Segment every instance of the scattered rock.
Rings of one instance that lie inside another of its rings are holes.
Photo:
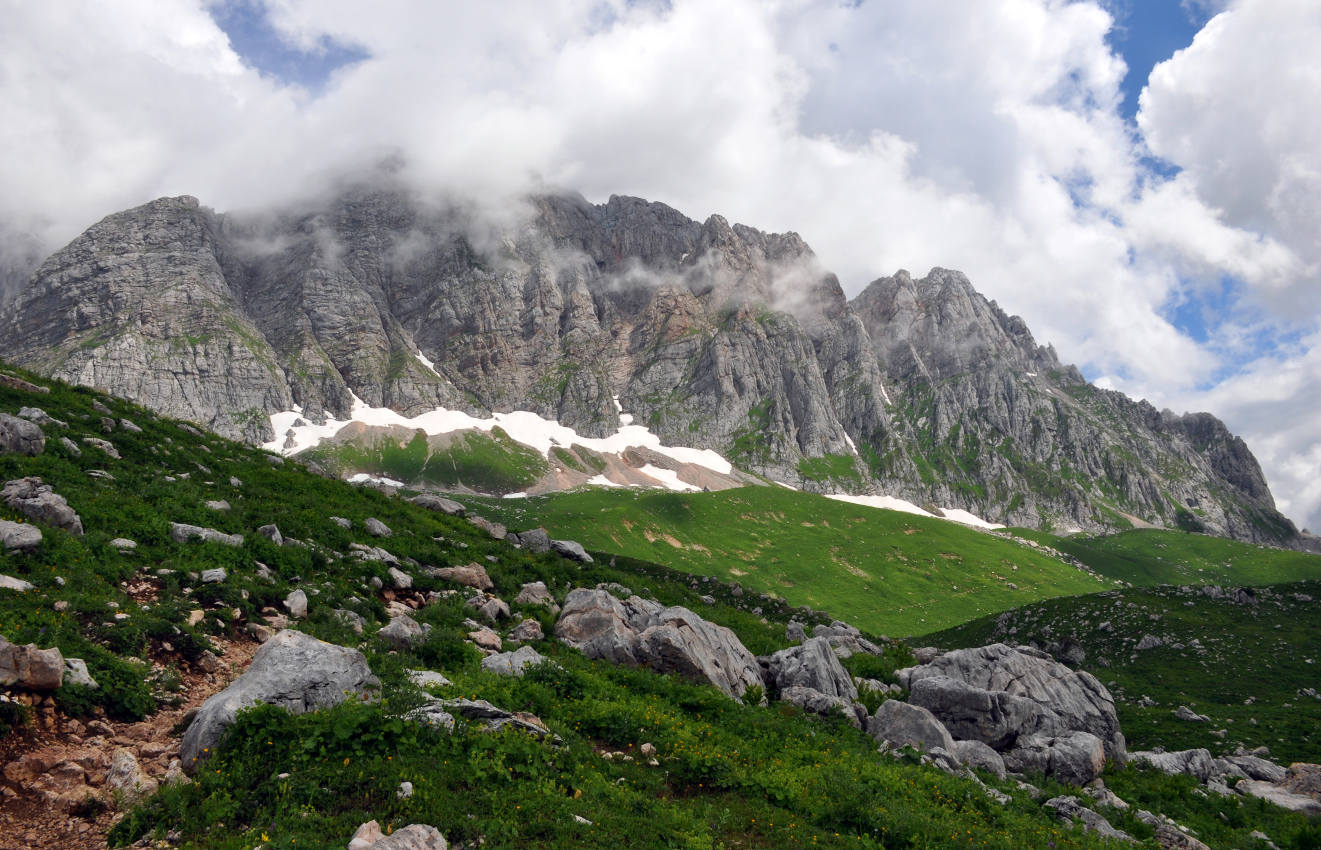
[[[43,538],[41,531],[32,525],[0,519],[0,546],[7,552],[34,552],[40,545]]]
[[[493,623],[499,622],[507,619],[512,615],[507,603],[497,597],[486,595],[478,595],[467,601],[468,605],[478,611],[484,618]]]
[[[125,430],[134,433],[142,433],[142,429],[129,419],[125,418],[119,418],[119,426]]]
[[[225,500],[209,500],[204,503],[204,505],[207,509],[215,511],[226,512],[231,510],[230,504]]]
[[[52,418],[43,410],[39,408],[25,406],[20,408],[17,416],[40,426],[45,425],[51,425],[63,428],[69,427],[66,422]]]
[[[543,581],[537,581],[523,584],[518,595],[514,598],[514,604],[523,605],[534,605],[548,608],[554,613],[558,613],[560,608],[555,599]]]
[[[6,575],[0,575],[0,589],[5,589],[20,592],[26,592],[35,589],[34,585],[27,581]]]
[[[472,640],[475,645],[482,649],[500,651],[503,644],[500,637],[496,632],[489,628],[481,628],[468,633],[468,637]]]
[[[509,633],[508,640],[515,642],[524,642],[539,641],[545,638],[540,622],[531,618],[520,621]]]
[[[428,704],[433,705],[452,715],[457,716],[488,730],[495,731],[508,727],[531,733],[538,737],[554,737],[544,724],[534,715],[524,712],[512,712],[499,708],[484,700],[472,700],[461,698],[432,700]]]
[[[448,846],[442,834],[434,826],[414,824],[400,828],[388,836],[384,835],[377,821],[373,820],[361,825],[355,833],[348,846],[348,850],[419,850],[448,850]],[[409,784],[409,795],[411,795],[411,784]]]
[[[458,502],[432,494],[422,494],[408,499],[411,503],[430,510],[458,517],[464,517],[466,513],[465,507]]]
[[[570,540],[550,540],[550,546],[551,550],[570,560],[585,564],[593,563],[593,559],[578,542]]]
[[[122,747],[116,749],[112,755],[109,769],[106,776],[106,787],[122,801],[125,810],[158,791],[158,782],[144,773],[133,751]]]
[[[68,504],[64,497],[54,493],[50,485],[44,484],[40,477],[26,477],[6,482],[0,490],[0,502],[33,520],[43,522],[81,537],[84,532],[82,521],[78,515]]]
[[[348,529],[352,527],[352,522],[345,518],[336,516],[332,516],[328,518],[338,526],[345,529]]]
[[[392,565],[399,565],[399,559],[388,551],[378,547],[367,546],[356,542],[350,544],[350,554],[360,560],[369,561],[377,561]]]
[[[1135,764],[1153,767],[1169,775],[1190,775],[1204,782],[1213,774],[1214,762],[1208,750],[1198,748],[1171,752],[1137,751],[1128,753],[1129,760]]]
[[[58,648],[40,649],[35,644],[15,645],[0,637],[0,686],[15,686],[33,691],[53,691],[62,686],[65,667],[63,656]]]
[[[485,591],[493,589],[494,585],[483,566],[474,562],[462,566],[439,568],[430,568],[426,571],[431,576],[444,579]]]
[[[1137,842],[1126,833],[1114,828],[1104,817],[1085,807],[1076,796],[1062,796],[1047,800],[1044,806],[1054,811],[1057,819],[1066,824],[1076,820],[1082,823],[1084,831],[1097,833],[1105,838],[1133,843]]]
[[[393,566],[388,569],[391,585],[396,590],[404,590],[412,587],[412,576]]]
[[[284,546],[284,539],[277,525],[275,524],[268,524],[259,527],[257,531],[259,535],[271,541],[277,546]]]
[[[731,697],[739,699],[749,686],[763,687],[758,662],[730,630],[707,621],[682,606],[664,608],[659,604],[634,596],[623,602],[606,591],[579,588],[570,592],[555,628],[557,639],[593,658],[601,658],[633,666],[646,666],[661,672],[670,672],[709,682]]]
[[[4,413],[0,413],[0,453],[14,453],[26,456],[36,456],[44,451],[45,437],[40,427],[32,422]]]
[[[182,744],[182,763],[185,771],[192,773],[231,724],[240,709],[260,703],[276,705],[298,714],[338,704],[350,696],[368,697],[379,688],[379,682],[369,668],[363,656],[355,650],[323,642],[295,630],[286,629],[273,636],[258,649],[248,670],[226,689],[205,701],[185,733]]]
[[[1210,722],[1210,718],[1205,715],[1198,714],[1185,705],[1181,705],[1172,712],[1176,718],[1181,720],[1193,722]]]
[[[808,688],[829,696],[852,702],[857,699],[858,693],[851,676],[843,667],[826,637],[815,637],[800,645],[779,651],[767,657],[757,659],[765,671],[766,682],[779,690],[795,687]]]
[[[419,624],[408,615],[400,615],[392,618],[388,624],[379,630],[378,635],[397,650],[407,650],[415,648],[425,641],[431,630],[431,626],[427,624]]]
[[[1003,757],[985,743],[975,740],[954,741],[953,754],[966,766],[987,771],[1002,781],[1006,775],[1006,769]]]
[[[287,595],[283,603],[290,616],[296,619],[301,619],[307,617],[308,604],[308,600],[305,592],[301,589],[296,589]]]
[[[60,437],[60,443],[74,458],[81,458],[82,454],[82,450],[68,437]]]
[[[407,670],[406,673],[409,679],[419,687],[424,688],[433,686],[444,687],[453,684],[447,677],[437,672],[426,670]]]
[[[470,515],[466,518],[471,524],[487,532],[490,537],[497,540],[502,540],[506,538],[507,534],[507,529],[502,525],[498,523],[494,523],[478,515]]]
[[[342,608],[332,611],[332,616],[340,623],[348,627],[357,635],[362,635],[365,627],[365,622],[362,616],[353,611]]]
[[[243,536],[239,534],[226,534],[215,529],[180,523],[171,522],[171,536],[176,542],[185,543],[195,539],[235,547],[243,546]]]
[[[100,450],[112,459],[120,460],[121,456],[113,444],[106,440],[99,438],[87,436],[82,438],[82,442],[87,445],[91,446]]]
[[[816,625],[812,631],[813,637],[825,638],[839,657],[846,658],[858,653],[877,655],[881,654],[881,648],[874,643],[862,637],[860,631],[855,627],[842,621],[836,620],[828,625]]]
[[[122,552],[128,552],[136,549],[138,545],[135,541],[125,538],[115,538],[110,541],[108,545]]]
[[[868,718],[865,709],[860,705],[842,697],[830,695],[811,688],[796,686],[781,689],[778,696],[780,701],[796,705],[806,712],[824,716],[841,715],[857,728],[863,728]]]
[[[1038,771],[1063,783],[1082,786],[1101,775],[1105,765],[1106,755],[1103,742],[1096,735],[1081,731],[1070,731],[1059,735],[1035,734],[1019,738],[1015,747],[1003,754],[1006,769],[1018,773]]]
[[[227,577],[227,571],[223,568],[212,568],[203,570],[200,576],[200,580],[202,584],[220,583],[225,581]]]
[[[807,638],[803,624],[795,620],[791,620],[786,627],[786,640],[792,643],[801,643]]]
[[[377,537],[386,538],[392,536],[392,530],[380,520],[373,517],[369,517],[364,522],[364,526],[367,532],[373,536]]]
[[[540,527],[509,535],[507,539],[518,544],[523,549],[532,553],[542,553],[550,551],[551,541],[545,529]]]
[[[540,664],[546,661],[545,657],[529,646],[524,646],[512,652],[506,652],[488,656],[481,661],[482,668],[499,675],[522,677],[527,667]]]

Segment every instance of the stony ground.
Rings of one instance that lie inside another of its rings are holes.
[[[221,657],[211,673],[198,669],[184,670],[180,705],[162,710],[141,722],[119,723],[102,718],[68,718],[58,711],[48,697],[32,705],[33,725],[28,729],[0,740],[0,794],[5,802],[0,810],[0,850],[26,850],[30,848],[60,848],[64,850],[89,850],[107,847],[106,834],[122,814],[119,805],[133,798],[133,791],[117,790],[115,785],[135,785],[129,761],[120,755],[120,769],[116,772],[115,755],[123,750],[131,753],[146,787],[177,775],[181,720],[210,696],[225,687],[246,668],[258,644],[211,639]]]

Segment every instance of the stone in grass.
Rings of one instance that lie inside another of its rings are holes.
[[[224,512],[232,509],[227,500],[207,500],[204,504],[207,509],[211,510]]]
[[[47,523],[81,537],[84,532],[82,521],[78,515],[68,504],[64,497],[54,492],[51,486],[44,483],[40,477],[26,477],[5,482],[0,491],[0,501],[8,507],[21,513],[30,519]]]
[[[7,552],[33,552],[41,545],[43,537],[41,531],[32,525],[0,519],[0,548]]]
[[[40,427],[32,422],[4,413],[0,413],[0,453],[14,453],[27,456],[36,456],[44,451],[45,437]]]
[[[381,687],[362,654],[352,649],[324,642],[292,629],[286,629],[269,638],[257,651],[247,671],[226,689],[206,699],[184,735],[181,751],[183,769],[191,774],[209,754],[242,709],[261,703],[274,705],[299,714],[337,705],[352,697],[371,698]]]
[[[136,549],[138,545],[135,541],[125,538],[116,538],[108,542],[110,546],[122,552],[128,552]]]
[[[5,589],[23,593],[34,589],[34,585],[27,581],[6,575],[0,575],[0,589]]]
[[[444,837],[436,828],[428,825],[414,824],[395,830],[391,835],[384,835],[377,821],[373,820],[361,825],[348,845],[348,850],[448,850],[448,846]]]
[[[389,567],[388,572],[392,587],[397,590],[403,590],[411,588],[412,584],[412,576],[395,567]]]
[[[397,650],[407,650],[415,648],[425,641],[432,628],[429,624],[419,624],[407,615],[402,614],[391,619],[389,623],[378,631],[379,637]]]
[[[544,633],[540,622],[534,619],[523,619],[509,632],[508,639],[513,642],[520,642],[539,641],[544,639]]]
[[[373,517],[369,517],[364,522],[364,526],[368,533],[376,537],[381,537],[383,538],[392,536],[392,530],[380,520]]]
[[[259,534],[272,542],[277,546],[282,546],[284,543],[284,539],[277,525],[273,524],[260,526],[257,530]]]
[[[523,584],[518,595],[514,599],[514,604],[525,605],[534,605],[546,607],[554,613],[558,613],[560,609],[553,596],[542,580]]]
[[[237,534],[227,534],[212,528],[201,527],[188,524],[171,522],[171,536],[176,542],[185,543],[194,540],[217,543],[233,547],[243,546],[243,535]]]
[[[504,676],[513,676],[522,677],[528,667],[541,664],[546,661],[545,657],[529,646],[524,646],[512,652],[501,653],[484,658],[481,663],[482,669]]]
[[[308,600],[305,592],[301,589],[296,589],[287,595],[284,601],[285,606],[291,616],[297,619],[301,619],[307,617],[308,604]]]
[[[220,583],[225,581],[227,577],[227,571],[223,568],[210,568],[202,571],[200,577],[201,583],[205,584]]]
[[[464,517],[466,513],[465,507],[458,502],[432,494],[422,494],[409,499],[410,502],[426,509],[458,517]]]
[[[336,516],[332,516],[328,518],[339,527],[347,529],[352,527],[352,522],[346,518]]]

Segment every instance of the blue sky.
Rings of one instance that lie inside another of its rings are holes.
[[[233,49],[245,63],[263,74],[283,83],[297,85],[315,93],[323,88],[334,71],[367,58],[369,54],[361,47],[343,43],[324,36],[318,40],[316,50],[304,50],[284,38],[271,24],[264,4],[259,0],[228,0],[211,5],[208,10],[215,22],[226,34]]]

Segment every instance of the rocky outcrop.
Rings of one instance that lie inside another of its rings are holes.
[[[228,546],[235,547],[243,546],[243,536],[239,534],[228,534],[212,528],[202,527],[188,524],[171,522],[171,536],[176,542],[185,543],[194,540],[217,543]]]
[[[902,272],[875,282],[851,302],[796,233],[766,234],[715,216],[698,223],[661,204],[619,196],[597,206],[571,194],[529,198],[523,221],[480,222],[469,205],[422,197],[378,173],[319,203],[247,215],[218,215],[189,197],[165,198],[105,218],[41,264],[20,296],[0,316],[0,355],[50,375],[109,390],[233,436],[272,440],[269,413],[299,406],[309,422],[349,418],[355,398],[412,415],[440,406],[476,413],[525,409],[598,437],[618,430],[623,410],[671,444],[715,449],[746,470],[812,490],[874,490],[966,509],[996,521],[1099,528],[1125,512],[1163,526],[1189,521],[1247,540],[1293,541],[1298,533],[1277,513],[1253,456],[1217,420],[1202,413],[1180,418],[1091,386],[957,273],[937,269],[920,281]]]
[[[380,686],[360,652],[324,642],[297,631],[285,629],[270,638],[257,650],[248,669],[229,687],[206,700],[184,734],[181,752],[182,765],[187,772],[194,772],[220,740],[241,709],[263,703],[282,707],[295,715],[338,704],[351,697],[368,697]]]
[[[843,668],[826,638],[816,637],[800,645],[783,650],[759,660],[763,667],[765,679],[775,692],[796,688],[805,688],[849,702],[855,701],[859,695],[851,675]]]
[[[557,639],[589,656],[632,666],[647,666],[660,672],[675,673],[700,681],[709,682],[731,697],[740,698],[750,686],[763,687],[758,661],[729,629],[709,622],[683,607],[664,607],[657,603],[634,596],[622,601],[605,590],[579,589],[572,590],[566,600],[555,629]]]
[[[912,703],[926,707],[942,720],[956,738],[980,740],[1001,752],[1015,748],[1020,737],[1041,734],[1052,736],[1081,731],[1095,736],[1102,742],[1106,757],[1122,763],[1126,750],[1112,698],[1107,689],[1089,673],[1070,670],[1039,651],[1024,647],[1013,648],[1002,643],[982,647],[951,651],[929,664],[899,671],[900,682],[908,687]]]
[[[0,519],[0,549],[7,553],[12,552],[34,552],[40,545],[43,538],[41,531],[32,525]]]
[[[33,691],[51,691],[59,689],[63,683],[65,664],[61,651],[57,648],[40,649],[36,644],[15,645],[0,637],[0,686],[6,687],[13,686]]]
[[[413,824],[398,829],[387,835],[381,829],[377,821],[373,820],[360,825],[347,846],[347,850],[448,850],[448,845],[442,834],[433,825]]]
[[[33,520],[48,524],[82,537],[84,531],[81,519],[62,496],[53,492],[52,488],[37,477],[26,477],[6,482],[0,490],[0,502]]]
[[[894,747],[910,747],[923,751],[930,751],[936,748],[953,753],[956,744],[943,723],[927,709],[896,700],[885,700],[866,724],[866,730],[869,735]]]
[[[522,676],[528,667],[543,663],[547,660],[532,647],[524,646],[515,651],[496,654],[482,659],[481,665],[482,669],[504,676]]]

